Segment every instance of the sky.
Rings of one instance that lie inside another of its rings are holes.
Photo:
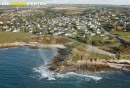
[[[47,4],[105,4],[118,5],[130,5],[130,0],[0,0],[0,2],[6,2],[17,1],[21,1],[34,2],[45,2]]]

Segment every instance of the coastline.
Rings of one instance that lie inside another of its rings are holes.
[[[17,47],[24,47],[25,46],[31,48],[67,48],[63,45],[59,44],[43,44],[36,42],[16,42],[12,43],[6,43],[0,44],[0,48],[4,48]]]
[[[71,56],[72,55],[70,50],[66,47],[64,45],[58,44],[41,44],[37,42],[27,42],[29,43],[23,42],[17,42],[13,43],[8,43],[0,44],[0,48],[4,48],[19,47],[25,47],[23,46],[35,49],[41,48],[39,49],[50,48],[57,48],[58,50],[58,54],[52,58],[52,63],[46,65],[47,67],[50,71],[54,71],[55,73],[59,73],[76,72],[93,72],[110,71],[118,71],[116,70],[130,71],[130,60],[126,60],[122,59],[120,60],[108,59],[110,60],[100,59],[95,61],[93,60],[94,61],[88,60],[82,60],[72,61],[68,59],[70,55]]]
[[[64,73],[62,74],[69,72],[101,72],[116,71],[125,71],[130,72],[130,60],[121,59],[121,60],[110,59],[108,60],[103,59],[95,61],[85,60],[72,61],[68,59],[67,58],[72,55],[68,52],[71,52],[67,49],[59,49],[59,51],[57,55],[53,57],[53,59],[52,63],[48,64],[47,67],[50,71],[52,71],[56,73],[62,73],[60,74]],[[64,57],[66,57],[66,59],[61,59]],[[62,51],[64,52],[61,52]]]

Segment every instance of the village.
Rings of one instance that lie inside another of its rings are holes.
[[[97,35],[103,36],[107,35],[107,32],[105,32],[106,30],[108,31],[113,28],[113,30],[118,29],[116,30],[129,31],[129,23],[130,25],[128,13],[126,11],[125,13],[121,12],[122,10],[116,14],[114,9],[104,8],[103,9],[95,11],[96,9],[90,11],[83,15],[62,15],[55,17],[51,18],[46,16],[44,16],[45,12],[44,10],[35,10],[31,9],[26,11],[25,10],[21,11],[9,11],[12,13],[4,13],[0,15],[0,30],[8,32],[21,32],[37,34],[48,34],[56,36],[61,36],[78,37],[94,36]],[[115,25],[117,27],[114,27],[114,23]]]

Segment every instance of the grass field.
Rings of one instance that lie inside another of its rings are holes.
[[[90,36],[89,39],[91,41],[97,41],[102,39],[103,38],[99,35],[94,35],[96,36]]]
[[[47,44],[64,44],[64,45],[70,42],[70,40],[66,38],[62,37],[54,37],[50,36],[38,35],[40,36],[36,35],[35,35],[27,33],[20,33],[6,32],[0,32],[0,43],[6,43],[21,42],[37,42]]]
[[[104,59],[115,59],[112,57],[107,55],[95,53],[90,53],[91,56],[93,56],[93,58],[97,58]]]
[[[6,32],[0,32],[0,43],[10,43],[14,42],[19,41],[26,36],[28,35],[24,33],[20,33]]]
[[[112,34],[116,34],[122,39],[128,42],[130,42],[130,32],[123,32],[119,31],[116,31],[112,32]]]
[[[64,13],[68,15],[73,15],[80,14],[83,12],[81,11],[68,11]]]

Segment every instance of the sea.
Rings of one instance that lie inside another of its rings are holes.
[[[78,73],[70,72],[63,74],[56,74],[48,70],[45,65],[49,63],[51,63],[53,56],[55,56],[57,53],[57,49],[33,49],[22,47],[16,47],[14,48],[10,48],[0,49],[0,88],[130,88],[130,73],[121,71],[105,72],[90,73],[86,72],[80,72]]]

